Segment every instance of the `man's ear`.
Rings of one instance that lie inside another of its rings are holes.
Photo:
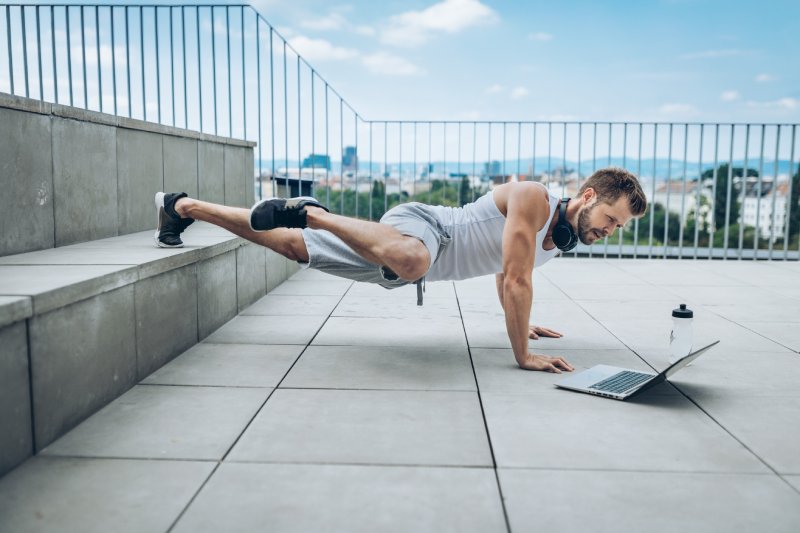
[[[581,196],[582,199],[584,204],[588,205],[591,201],[597,197],[596,193],[592,187],[587,187],[584,191]]]

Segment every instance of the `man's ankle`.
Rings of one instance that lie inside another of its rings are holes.
[[[175,203],[174,208],[175,212],[182,218],[191,218],[189,212],[191,208],[192,204],[192,200],[188,197],[179,198]]]

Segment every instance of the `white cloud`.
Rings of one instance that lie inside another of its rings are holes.
[[[761,73],[756,76],[754,80],[755,81],[759,83],[764,83],[771,82],[776,80],[776,77],[770,74],[765,73]]]
[[[289,40],[289,44],[305,59],[309,61],[343,60],[350,59],[358,56],[358,51],[353,49],[338,47],[323,39],[313,39],[300,35]]]
[[[543,42],[551,41],[553,39],[553,35],[549,33],[543,32],[538,32],[529,34],[528,38],[531,40]]]
[[[726,90],[720,94],[720,99],[725,102],[732,102],[740,99],[740,95],[737,91],[733,90]]]
[[[490,86],[485,89],[486,94],[496,94],[501,92],[505,89],[502,85],[498,84],[494,84]]]
[[[412,63],[401,57],[384,52],[378,52],[367,55],[362,58],[362,64],[373,73],[397,76],[410,76],[422,74],[422,70]]]
[[[417,46],[425,43],[434,35],[438,33],[446,33],[453,34],[474,26],[481,26],[496,23],[500,19],[492,9],[477,0],[444,0],[419,11],[410,11],[393,16],[389,20],[388,27],[384,30],[380,38],[383,43],[400,46]]]
[[[526,97],[529,95],[529,91],[525,87],[519,86],[512,89],[511,94],[511,99],[518,100]]]
[[[712,59],[728,57],[738,57],[748,55],[750,52],[737,49],[722,49],[720,50],[708,50],[684,54],[679,57],[682,59]]]
[[[365,25],[357,26],[353,29],[357,34],[365,36],[373,36],[376,34],[376,30],[373,27]]]
[[[667,115],[673,117],[692,117],[697,115],[698,113],[697,109],[693,106],[689,104],[679,103],[666,103],[661,105],[658,111],[663,115]]]
[[[784,97],[776,100],[768,101],[748,101],[747,105],[754,108],[775,109],[792,111],[800,109],[800,100],[790,97]]]

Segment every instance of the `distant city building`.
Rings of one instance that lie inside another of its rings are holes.
[[[348,170],[355,171],[357,167],[358,163],[357,151],[356,147],[350,146],[346,146],[342,158],[342,165],[344,170]]]
[[[318,154],[311,154],[303,160],[302,164],[302,168],[313,168],[331,170],[331,166],[330,157],[326,155]]]
[[[483,174],[487,176],[497,176],[501,174],[501,162],[494,160],[489,162],[485,162],[483,166]]]
[[[745,225],[759,228],[759,238],[776,240],[783,238],[786,220],[786,210],[788,191],[788,181],[779,185],[777,190],[773,192],[773,182],[771,178],[764,177],[760,185],[760,190],[756,179],[747,179],[742,212],[742,220]]]

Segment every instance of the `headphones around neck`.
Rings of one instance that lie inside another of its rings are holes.
[[[578,236],[571,224],[567,221],[566,214],[566,207],[571,198],[562,198],[560,205],[558,219],[552,233],[552,239],[557,248],[563,252],[567,252],[573,249],[578,244]]]

